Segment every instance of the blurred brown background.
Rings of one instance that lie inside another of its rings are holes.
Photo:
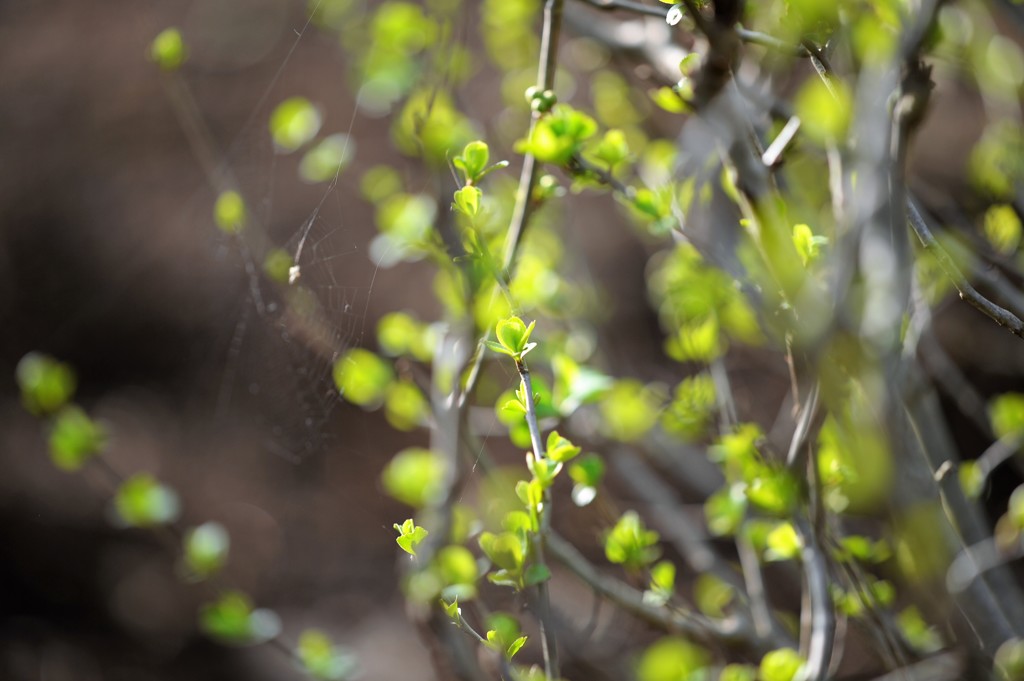
[[[386,156],[388,121],[356,116],[341,52],[331,38],[305,26],[305,3],[275,0],[164,3],[115,0],[100,3],[16,0],[0,4],[0,321],[0,517],[0,679],[62,681],[209,679],[279,679],[299,676],[274,649],[230,650],[207,642],[196,630],[196,610],[212,591],[182,584],[175,574],[173,538],[109,528],[106,518],[111,482],[94,469],[69,476],[49,465],[40,424],[23,412],[14,396],[13,369],[22,354],[39,349],[70,362],[79,373],[79,402],[112,427],[108,461],[121,475],[150,470],[181,493],[184,524],[220,520],[232,534],[232,555],[224,582],[249,591],[259,605],[278,610],[291,643],[303,627],[318,626],[359,654],[366,679],[432,679],[430,667],[401,611],[392,523],[406,512],[378,492],[378,470],[403,443],[379,418],[338,403],[331,388],[328,362],[281,333],[274,291],[245,274],[245,258],[235,241],[218,234],[210,215],[215,195],[175,113],[183,81],[266,238],[281,246],[294,243],[325,191],[298,181],[295,158],[275,157],[265,125],[272,105],[291,95],[308,96],[326,112],[325,132],[352,130],[364,168]],[[310,230],[307,257],[324,265],[302,272],[331,311],[332,337],[340,348],[370,336],[381,310],[394,309],[401,281],[380,272],[368,303],[373,266],[363,251],[373,230],[372,211],[347,175],[324,204]],[[192,54],[178,81],[163,76],[145,56],[153,35],[174,24],[187,34]],[[262,309],[254,303],[253,285],[260,286]]]

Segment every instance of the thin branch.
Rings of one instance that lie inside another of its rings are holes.
[[[533,209],[532,195],[537,176],[537,160],[531,152],[525,155],[510,226],[506,238],[503,265],[507,279],[511,281],[511,271],[525,228]],[[561,25],[563,0],[545,0],[544,14],[537,82],[538,89],[542,91],[552,89],[554,85],[555,66],[558,41]],[[542,114],[534,111],[528,137],[532,135]]]
[[[758,636],[740,619],[734,617],[721,620],[713,620],[697,615],[652,605],[644,601],[642,592],[618,580],[602,574],[569,542],[552,532],[546,536],[546,544],[552,556],[598,593],[631,615],[669,632],[685,634],[700,639],[712,638],[727,643],[740,643],[762,653],[787,643],[776,638],[766,638]]]
[[[946,652],[917,662],[874,679],[873,681],[954,681],[963,678],[964,664],[960,654],[956,652]]]
[[[740,27],[735,31],[742,41],[771,49],[791,56],[802,57],[810,56],[808,50],[802,45],[793,45],[770,35]],[[670,8],[652,6],[629,0],[579,0],[583,3],[600,10],[609,11],[619,10],[662,19],[666,19]]]
[[[736,545],[746,587],[746,594],[750,601],[751,616],[757,635],[761,637],[766,637],[770,635],[773,625],[770,605],[767,598],[761,567],[755,548],[745,533],[741,532],[736,535]]]
[[[835,619],[829,585],[829,574],[825,558],[815,533],[808,521],[801,517],[796,517],[794,524],[803,544],[801,555],[806,583],[806,593],[810,603],[810,636],[807,654],[807,666],[804,678],[808,681],[820,681],[826,677],[829,667],[835,629]]]
[[[1011,312],[995,304],[977,291],[935,238],[914,202],[908,198],[907,203],[907,216],[911,226],[925,249],[935,257],[936,261],[950,279],[959,292],[960,297],[1001,326],[1006,327],[1010,332],[1024,339],[1024,321]]]
[[[554,632],[547,581],[542,581],[537,585],[538,615],[546,679],[553,681],[560,677],[557,649],[557,643]],[[533,447],[533,456],[539,459],[546,458],[546,449],[541,439],[530,373],[527,366],[520,356],[515,357],[516,366],[522,381],[526,411],[526,417]],[[533,544],[536,559],[540,564],[544,564],[544,539],[550,532],[552,498],[550,490],[545,488],[539,533],[535,536]]]

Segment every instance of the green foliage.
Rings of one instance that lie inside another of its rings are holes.
[[[334,383],[345,399],[364,408],[371,409],[379,407],[386,397],[388,389],[394,379],[394,373],[389,363],[370,351],[354,347],[336,360],[333,370]]]
[[[486,637],[488,645],[494,649],[500,651],[508,660],[512,659],[527,642],[528,637],[521,635],[519,622],[512,616],[506,613],[496,612],[488,616]]]
[[[303,631],[299,638],[297,649],[297,653],[303,667],[310,676],[318,681],[341,681],[356,677],[358,667],[354,657],[342,649],[334,645],[326,634],[316,629],[308,629]]]
[[[622,565],[628,569],[637,570],[650,565],[660,554],[660,549],[657,545],[659,540],[658,533],[645,527],[639,515],[633,511],[627,511],[620,518],[615,525],[605,536],[605,555],[610,562]]]
[[[746,485],[742,483],[735,483],[717,491],[708,498],[703,506],[709,532],[715,536],[726,536],[735,535],[739,530],[745,516],[747,507]]]
[[[697,681],[703,677],[704,670],[710,663],[711,659],[707,650],[700,646],[680,637],[664,637],[647,648],[642,655],[637,665],[636,674],[638,681]]]
[[[214,206],[214,217],[217,227],[226,234],[238,234],[245,228],[247,221],[247,208],[244,200],[239,192],[232,190],[226,190],[219,194]]]
[[[670,601],[675,590],[676,572],[676,566],[669,561],[660,561],[651,568],[649,586],[643,597],[645,603],[661,607]]]
[[[434,500],[442,491],[446,472],[446,468],[441,458],[431,450],[420,448],[408,448],[399,453],[392,459],[383,472],[382,479],[385,490],[393,497],[399,501],[415,508],[420,508]]]
[[[793,241],[799,255],[804,265],[806,266],[814,262],[819,256],[822,247],[828,244],[828,238],[813,233],[808,225],[804,224],[798,224],[793,226]]]
[[[1001,438],[1024,432],[1024,393],[1006,393],[993,399],[988,406],[989,416],[995,434]]]
[[[434,336],[426,325],[418,321],[410,314],[403,312],[392,312],[382,317],[378,323],[377,330],[378,342],[384,354],[394,357],[405,356],[411,356],[420,361],[429,361],[433,354]]]
[[[100,452],[105,445],[107,437],[104,427],[92,420],[80,407],[70,405],[61,409],[56,415],[52,422],[49,438],[49,447],[51,458],[55,465],[65,471],[74,471],[79,469],[91,458]]]
[[[662,396],[656,388],[631,379],[616,380],[613,385],[603,396],[599,403],[599,408],[602,418],[602,428],[609,437],[625,442],[632,442],[640,439],[657,423],[659,411],[663,402]]]
[[[549,114],[539,120],[528,138],[519,141],[515,149],[521,153],[532,154],[540,162],[558,165],[565,165],[582,150],[583,143],[597,133],[598,127],[593,118],[565,104],[554,106]]]
[[[22,403],[31,413],[40,416],[52,413],[64,406],[73,396],[76,386],[76,377],[70,366],[44,354],[32,352],[26,355],[20,360],[16,368],[16,379],[20,390]]]
[[[304,154],[299,166],[299,175],[306,181],[312,183],[326,182],[332,180],[351,163],[355,155],[355,141],[345,134],[341,133],[335,133],[321,140]]]
[[[488,580],[495,584],[521,589],[526,585],[526,561],[528,554],[528,550],[525,533],[521,532],[503,532],[499,534],[484,532],[479,539],[479,545],[492,564],[499,568],[487,575]]]
[[[782,560],[793,560],[799,557],[803,544],[802,540],[791,523],[787,522],[781,522],[766,537],[767,550],[764,558],[769,561]]]
[[[763,657],[759,666],[759,681],[794,681],[803,667],[804,663],[798,652],[790,648],[781,648],[768,653]]]
[[[215,601],[201,607],[199,615],[200,628],[211,638],[221,643],[232,645],[254,645],[263,643],[276,637],[280,631],[280,620],[274,612],[264,609],[254,609],[248,596],[239,591],[229,591],[224,593]]]
[[[926,622],[916,607],[910,606],[900,611],[896,619],[897,625],[905,640],[916,650],[924,654],[934,653],[942,648],[943,643],[937,629]]]
[[[808,81],[797,96],[795,104],[797,113],[801,118],[804,132],[812,139],[820,143],[834,142],[843,138],[850,124],[852,108],[852,98],[845,84],[835,79],[830,79],[828,84],[817,78]]]
[[[214,522],[208,522],[187,531],[184,538],[184,563],[189,575],[198,580],[206,579],[220,572],[227,561],[230,544],[230,538],[228,532],[221,524]]]
[[[409,380],[397,380],[388,386],[385,399],[385,414],[388,421],[396,430],[405,431],[411,430],[426,422],[430,410],[428,401],[419,388]]]
[[[1005,641],[996,652],[994,663],[994,668],[1000,681],[1018,681],[1024,678],[1024,640],[1014,637]]]
[[[597,488],[603,478],[605,470],[604,462],[599,455],[588,453],[577,459],[569,466],[568,473],[575,484],[572,490],[572,500],[579,506],[585,506],[593,501],[597,494]]]
[[[274,144],[280,150],[285,153],[295,151],[302,147],[312,140],[318,133],[322,124],[322,113],[307,99],[303,97],[291,97],[277,105],[270,116],[269,127]]]
[[[443,586],[442,594],[444,598],[460,598],[465,601],[476,597],[476,582],[479,575],[476,560],[470,551],[463,546],[449,545],[440,550],[435,559],[435,570]]]
[[[708,373],[702,373],[683,380],[676,387],[673,398],[667,406],[661,417],[661,424],[665,431],[687,441],[698,440],[706,434],[717,405],[714,381]]]
[[[114,509],[117,521],[127,526],[140,527],[148,527],[165,524],[173,521],[178,517],[180,506],[177,494],[173,490],[157,481],[149,474],[139,474],[125,480],[118,489],[114,499]]]
[[[694,600],[699,610],[709,617],[718,618],[724,617],[726,608],[733,602],[736,596],[736,590],[723,580],[712,573],[702,573],[698,577],[694,587]]]
[[[188,58],[188,50],[179,28],[170,27],[160,32],[151,42],[149,50],[149,58],[164,71],[170,72],[175,71],[181,67]]]
[[[495,332],[498,342],[490,341],[485,341],[485,345],[491,350],[511,357],[519,361],[528,352],[535,347],[537,343],[530,343],[529,339],[536,324],[534,320],[528,327],[519,317],[512,317],[498,321]]]
[[[413,556],[416,556],[416,547],[428,536],[429,532],[424,528],[416,525],[413,519],[408,519],[401,525],[395,524],[394,528],[399,534],[396,540],[397,544],[406,552]]]

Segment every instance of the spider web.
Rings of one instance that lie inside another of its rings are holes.
[[[306,86],[280,87],[280,81],[290,77],[289,65],[309,33],[316,30],[308,19],[296,32],[291,47],[228,150],[221,157],[219,173],[242,190],[251,216],[245,230],[236,238],[221,240],[218,258],[235,260],[243,275],[230,332],[211,361],[220,374],[214,421],[233,413],[251,413],[250,407],[261,417],[266,449],[296,464],[332,443],[331,418],[340,399],[332,378],[333,362],[348,348],[362,341],[376,269],[358,246],[345,207],[358,199],[347,190],[352,178],[341,169],[327,185],[318,185],[322,194],[300,225],[286,217],[296,211],[279,206],[303,191],[290,159],[286,160],[274,149],[265,124],[283,92],[301,91],[315,101],[317,94]],[[287,281],[276,280],[263,269],[266,257],[277,250],[292,259]],[[345,134],[351,134],[358,110],[355,105]],[[318,4],[305,16],[313,16]]]

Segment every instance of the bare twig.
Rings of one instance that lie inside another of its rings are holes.
[[[652,605],[645,602],[641,592],[622,582],[601,573],[571,544],[555,533],[546,535],[547,546],[552,556],[597,592],[631,615],[670,632],[686,634],[698,639],[712,639],[727,643],[738,643],[762,653],[777,647],[789,645],[787,638],[770,637],[759,637],[739,618],[733,617],[722,620],[713,620],[694,614]]]
[[[537,584],[538,615],[546,677],[550,681],[560,678],[556,639],[553,626],[547,580]],[[531,378],[529,370],[522,358],[517,356],[515,360],[517,369],[522,381],[527,421],[533,447],[533,456],[537,458],[546,458],[546,449],[541,439],[539,428]],[[544,537],[550,533],[551,511],[551,494],[549,489],[545,489],[540,524],[540,531],[534,538],[534,550],[536,560],[544,564]]]
[[[953,283],[959,292],[961,298],[997,323],[1019,337],[1024,338],[1024,321],[1009,311],[997,305],[978,292],[935,238],[914,202],[908,198],[907,203],[907,216],[911,226],[925,249],[935,257],[936,261]]]
[[[506,237],[503,266],[507,280],[511,281],[511,270],[526,226],[533,209],[532,195],[537,175],[537,161],[532,153],[526,153],[524,160],[509,230]],[[561,25],[563,0],[545,0],[544,14],[537,82],[537,86],[541,91],[553,89],[558,39]],[[528,137],[531,136],[542,114],[536,111],[532,118]]]

